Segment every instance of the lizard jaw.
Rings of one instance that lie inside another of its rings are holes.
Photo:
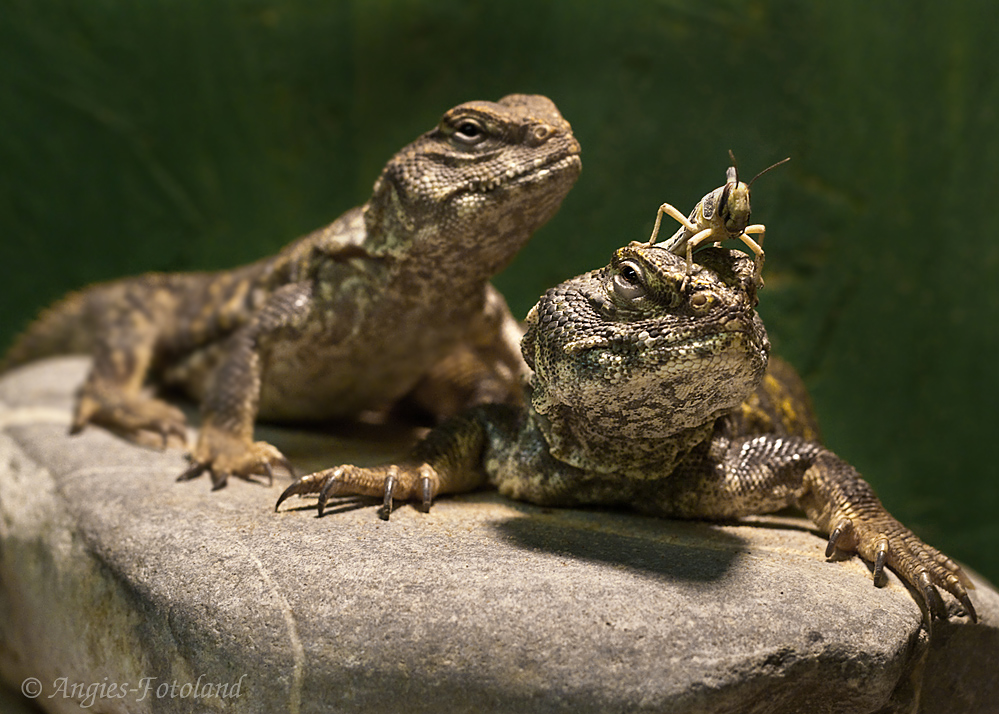
[[[562,174],[570,174],[578,175],[581,169],[581,159],[579,153],[578,144],[575,144],[575,151],[546,158],[538,158],[533,164],[522,170],[518,167],[512,168],[506,173],[481,181],[474,181],[462,192],[473,193],[488,193],[501,188],[515,188],[537,183],[543,183],[556,178]]]

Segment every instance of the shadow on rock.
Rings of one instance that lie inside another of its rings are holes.
[[[747,542],[740,537],[705,523],[674,521],[614,513],[570,510],[550,511],[539,509],[525,509],[525,515],[500,522],[496,526],[499,536],[524,549],[546,551],[586,561],[605,563],[644,572],[667,579],[701,582],[721,579],[748,548]]]

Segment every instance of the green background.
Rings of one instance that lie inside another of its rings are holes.
[[[864,472],[896,516],[932,543],[999,582],[998,436],[999,274],[999,82],[992,34],[999,15],[992,2],[815,2],[671,0],[594,3],[508,0],[504,2],[169,0],[4,0],[0,21],[0,341],[5,345],[41,305],[84,283],[145,271],[229,267],[258,258],[365,200],[384,161],[458,102],[520,92],[545,93],[557,102],[583,146],[584,174],[561,210],[497,282],[521,316],[542,291],[564,278],[606,263],[613,248],[648,236],[659,203],[669,201],[685,212],[706,192],[722,183],[731,147],[746,177],[786,155],[794,158],[754,186],[754,218],[768,224],[766,282],[761,308],[776,350],[798,366],[813,392],[828,444]]]

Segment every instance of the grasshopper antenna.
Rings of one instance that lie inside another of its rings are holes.
[[[751,187],[753,183],[757,179],[771,170],[789,161],[791,157],[788,157],[775,163],[759,172],[749,183],[748,186]],[[730,155],[734,163],[734,156],[732,156],[732,152],[730,151]]]

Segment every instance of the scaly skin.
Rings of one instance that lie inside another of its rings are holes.
[[[181,411],[142,392],[147,382],[180,387],[201,403],[202,427],[186,479],[208,471],[217,489],[232,475],[248,478],[287,464],[276,448],[252,439],[255,417],[291,420],[351,417],[365,411],[386,411],[408,401],[440,418],[476,403],[520,401],[520,378],[526,371],[518,347],[521,330],[488,280],[505,267],[539,227],[553,216],[580,173],[579,145],[553,103],[543,96],[511,95],[497,102],[470,102],[448,110],[438,126],[395,154],[376,181],[371,199],[325,227],[290,244],[277,255],[238,269],[214,273],[149,275],[96,286],[71,295],[41,315],[7,354],[4,369],[50,354],[90,352],[95,362],[77,400],[72,431],[96,423],[137,442],[158,445],[185,439],[185,422]]]
[[[548,291],[529,314],[522,349],[530,369],[527,408],[500,404],[475,407],[434,429],[405,463],[373,468],[342,466],[304,476],[284,491],[277,505],[293,494],[318,493],[320,513],[329,497],[355,494],[384,497],[382,516],[388,518],[394,499],[417,500],[427,509],[436,495],[465,491],[490,484],[509,497],[548,506],[621,505],[668,518],[729,519],[795,506],[829,535],[828,552],[854,552],[873,564],[875,583],[888,566],[918,591],[931,616],[948,617],[938,587],[950,592],[974,621],[976,614],[965,588],[970,582],[955,563],[893,519],[855,469],[822,446],[804,387],[788,364],[768,359],[769,341],[754,308],[757,302],[753,261],[741,253],[714,248],[703,250],[688,277],[686,261],[663,247],[634,243],[617,251],[610,265],[570,280]]]

